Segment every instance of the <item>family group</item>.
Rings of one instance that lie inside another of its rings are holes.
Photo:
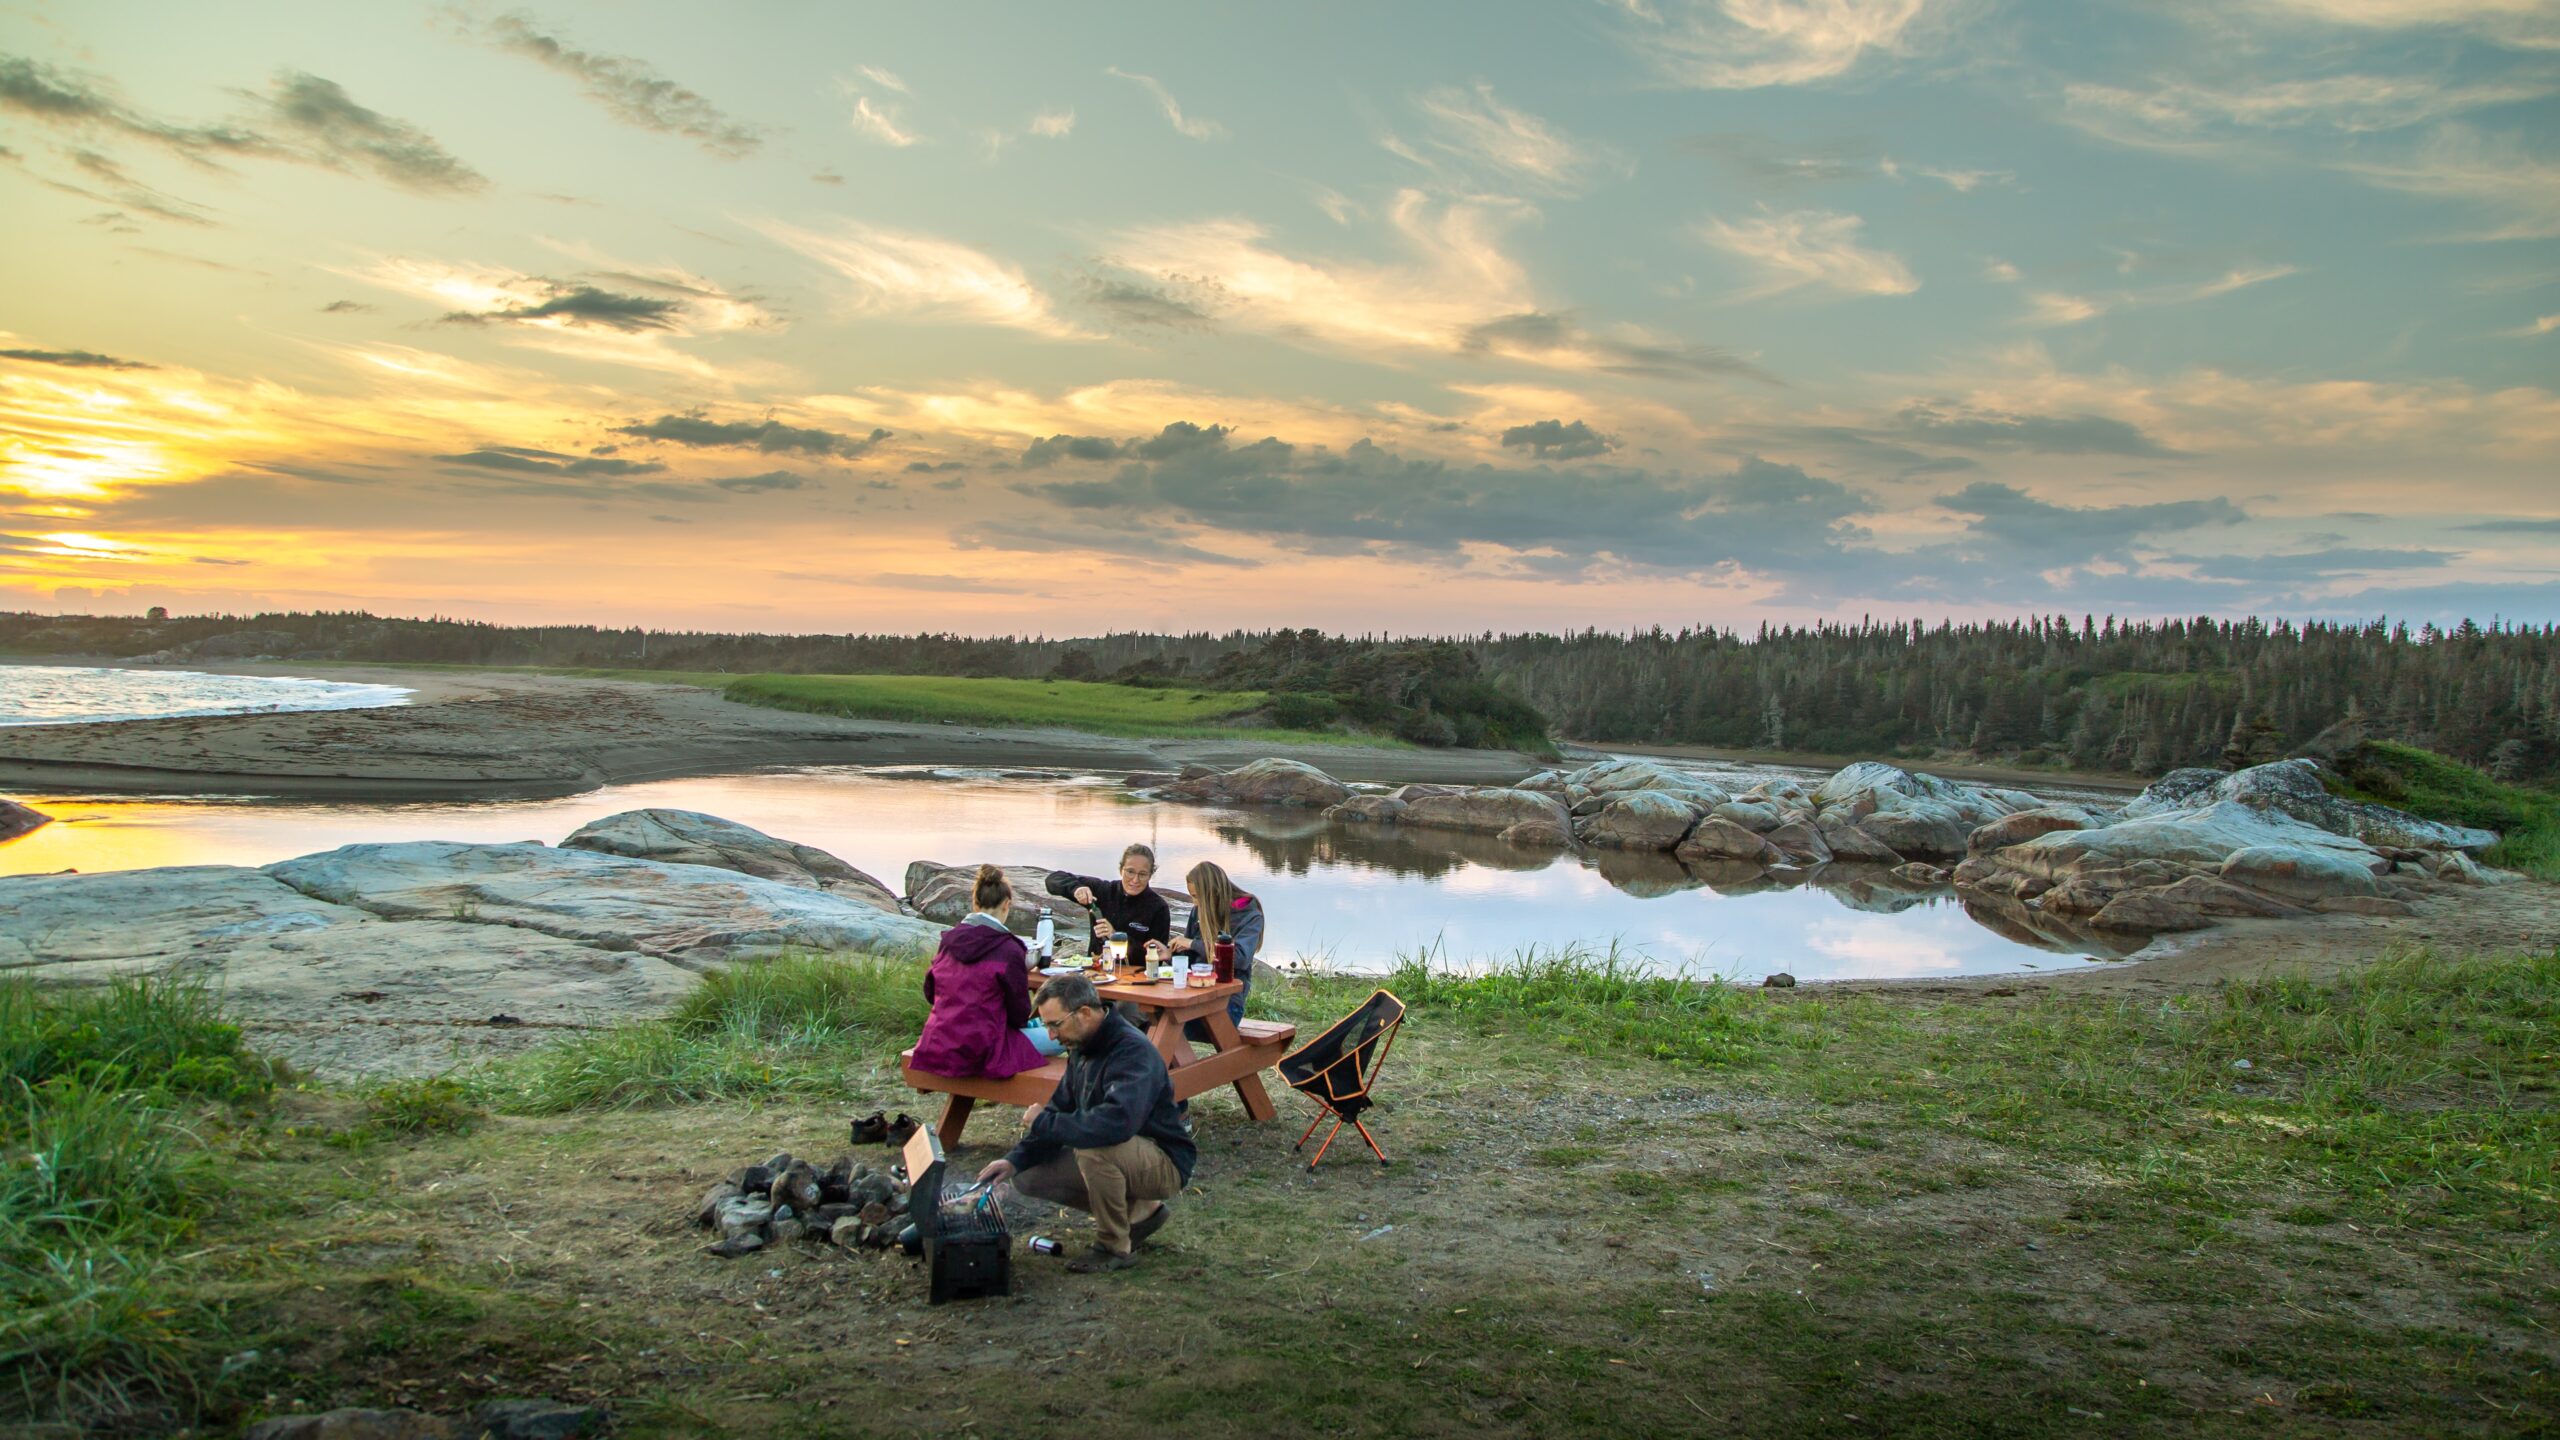
[[[1073,973],[1052,977],[1033,994],[1029,948],[1008,924],[1014,896],[1004,871],[986,864],[976,873],[969,915],[945,932],[923,984],[930,1012],[909,1063],[938,1076],[1005,1078],[1039,1068],[1052,1056],[1067,1055],[1066,1070],[1047,1104],[1031,1108],[1022,1140],[979,1174],[982,1182],[1010,1181],[1019,1192],[1093,1213],[1098,1238],[1092,1251],[1070,1263],[1077,1271],[1126,1268],[1136,1248],[1165,1224],[1171,1199],[1187,1184],[1196,1154],[1184,1105],[1176,1100],[1164,1056],[1131,1019],[1104,1002],[1088,977]],[[1229,1019],[1241,1020],[1266,926],[1262,905],[1213,862],[1196,863],[1184,877],[1192,909],[1181,934],[1174,933],[1168,900],[1152,888],[1156,859],[1148,846],[1133,843],[1123,852],[1116,882],[1059,870],[1046,876],[1047,891],[1090,911],[1096,952],[1110,936],[1127,936],[1132,958],[1188,964],[1222,941],[1232,945],[1234,979],[1242,986],[1228,1003]]]

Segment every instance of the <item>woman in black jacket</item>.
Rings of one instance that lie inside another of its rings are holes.
[[[1131,964],[1144,963],[1148,943],[1168,943],[1172,938],[1170,906],[1150,888],[1156,862],[1152,849],[1141,843],[1132,843],[1122,854],[1116,883],[1064,871],[1050,872],[1044,885],[1048,892],[1086,907],[1095,913],[1092,953],[1101,954],[1103,941],[1116,931],[1129,936]]]

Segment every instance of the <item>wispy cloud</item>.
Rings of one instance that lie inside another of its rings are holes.
[[[758,149],[763,139],[754,128],[729,117],[701,95],[673,82],[639,59],[579,49],[542,30],[526,16],[510,15],[491,21],[484,34],[501,49],[527,57],[578,81],[585,93],[619,121],[643,129],[682,136],[722,158],[738,158]]]
[[[2538,317],[2526,325],[2502,333],[2512,337],[2527,338],[2546,336],[2560,330],[2560,313]]]
[[[2473,204],[2492,216],[2487,229],[2462,232],[2451,238],[2482,241],[2545,239],[2560,236],[2560,159],[2527,151],[2513,138],[2488,135],[2465,126],[2447,125],[2437,129],[2417,152],[2403,159],[2351,161],[2340,168],[2371,183],[2390,189]]]
[[[2281,15],[2339,26],[2373,30],[2432,28],[2466,29],[2524,49],[2560,49],[2560,13],[2544,0],[2256,0],[2261,9]]]
[[[1635,39],[1668,80],[1704,89],[1746,89],[1808,84],[1844,76],[1868,56],[1904,51],[1932,0],[1692,0],[1671,16],[1644,29]]]
[[[769,219],[755,224],[763,234],[832,270],[840,281],[843,304],[851,313],[951,320],[1013,328],[1056,337],[1082,337],[1086,333],[1057,314],[1047,296],[1017,267],[967,245],[933,236],[845,220],[825,233]]]
[[[2201,282],[2084,294],[2047,291],[2029,292],[2030,309],[2021,323],[2044,327],[2077,324],[2117,311],[2194,303],[2299,273],[2298,267],[2282,264],[2236,267],[2215,278]]]
[[[848,122],[855,133],[878,143],[901,148],[915,145],[920,138],[914,133],[902,128],[895,116],[886,109],[875,105],[869,96],[856,95]]]
[[[1116,66],[1106,67],[1106,73],[1139,85],[1154,97],[1167,120],[1177,132],[1196,140],[1208,140],[1222,137],[1227,133],[1224,127],[1216,122],[1189,115],[1165,86],[1152,76],[1125,71]]]
[[[2083,81],[2063,87],[2063,118],[2085,132],[2126,146],[2174,152],[2231,149],[2245,132],[2318,131],[2355,136],[2402,129],[2493,106],[2537,101],[2560,91],[2550,78],[2511,78],[2454,85],[2437,76],[2346,74],[2294,80],[2275,80],[2242,87],[2219,87],[2182,80],[2164,81],[2140,88]]]
[[[874,84],[900,94],[910,93],[908,84],[895,73],[878,66],[866,64],[856,67],[859,73]]]
[[[1427,140],[1433,150],[1473,170],[1490,172],[1514,183],[1525,181],[1552,189],[1573,188],[1597,171],[1624,163],[1613,152],[1576,140],[1538,116],[1501,103],[1489,83],[1479,82],[1472,87],[1441,86],[1417,96],[1414,102],[1426,118]]]
[[[1007,146],[1024,139],[1063,140],[1071,135],[1076,125],[1076,112],[1071,108],[1043,110],[1036,113],[1018,129],[987,128],[980,131],[979,136],[990,162],[998,158]]]
[[[1519,212],[1512,207],[1472,202],[1436,202],[1419,191],[1405,191],[1391,210],[1390,223],[1408,258],[1402,263],[1328,262],[1285,255],[1271,246],[1269,230],[1251,220],[1231,219],[1137,229],[1120,236],[1109,259],[1120,268],[1148,277],[1200,312],[1253,330],[1312,337],[1339,345],[1456,351],[1470,329],[1496,317],[1537,309],[1525,272],[1501,247],[1502,234]]]
[[[1560,370],[1686,379],[1737,374],[1763,378],[1747,360],[1633,327],[1590,329],[1570,314],[1541,305],[1525,269],[1502,248],[1507,228],[1532,212],[1515,203],[1490,199],[1450,200],[1409,189],[1398,194],[1386,217],[1402,258],[1387,263],[1286,254],[1271,243],[1271,231],[1251,220],[1229,219],[1138,229],[1120,236],[1105,261],[1114,271],[1143,280],[1146,305],[1182,315],[1187,323],[1222,325],[1377,358],[1396,353],[1486,356]]]
[[[1900,257],[1858,243],[1863,222],[1858,216],[1811,210],[1759,214],[1733,223],[1712,217],[1699,225],[1697,233],[1710,244],[1740,258],[1762,274],[1761,282],[1743,292],[1750,297],[1767,296],[1810,286],[1853,296],[1895,296],[1916,292],[1920,283]]]
[[[1905,165],[1886,156],[1878,161],[1878,170],[1888,178],[1898,180],[1908,175],[1936,181],[1961,194],[1968,194],[1986,186],[2003,186],[2015,183],[2015,172],[2006,170],[1954,169],[1922,165]]]

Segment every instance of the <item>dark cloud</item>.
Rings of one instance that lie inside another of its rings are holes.
[[[276,154],[274,143],[257,133],[228,126],[189,126],[162,121],[131,110],[101,87],[68,72],[18,56],[0,55],[0,110],[12,111],[40,122],[75,131],[116,133],[162,145],[200,163],[212,164],[214,155]]]
[[[1586,364],[1605,373],[1688,381],[1737,375],[1772,385],[1782,383],[1752,362],[1713,347],[1655,343],[1604,336],[1580,328],[1571,315],[1532,311],[1499,318],[1472,327],[1461,340],[1460,353],[1504,356],[1576,368]]]
[[[403,187],[426,192],[467,192],[485,187],[487,179],[452,155],[422,130],[357,103],[340,84],[300,71],[285,71],[276,80],[269,94],[260,98],[275,126],[310,146],[307,158],[345,168],[364,169]]]
[[[954,476],[943,480],[933,482],[929,488],[939,491],[956,491],[964,487],[966,483],[965,477],[959,476]]]
[[[1977,541],[1985,541],[2004,558],[2018,559],[2042,569],[2083,563],[2102,556],[2119,555],[2141,537],[2241,523],[2248,515],[2237,505],[2223,498],[2111,506],[2070,507],[2039,500],[2010,485],[1984,481],[1937,499],[1941,507],[1972,518],[1967,534]]]
[[[1214,316],[1208,308],[1167,288],[1130,278],[1088,277],[1083,284],[1082,303],[1107,321],[1128,327],[1163,329],[1203,329],[1214,325]]]
[[[0,349],[0,358],[25,362],[75,368],[96,368],[122,370],[146,370],[159,368],[153,365],[80,350]]]
[[[1592,430],[1583,420],[1577,420],[1568,424],[1551,419],[1507,428],[1501,433],[1500,444],[1507,448],[1530,448],[1539,458],[1578,459],[1601,455],[1617,448],[1617,440]]]
[[[2477,523],[2458,527],[2464,531],[2498,533],[2560,534],[2560,518],[2512,518]],[[2381,518],[2377,516],[2356,518]]]
[[[763,493],[800,490],[810,483],[806,477],[787,471],[776,470],[753,475],[728,477],[716,479],[712,483],[723,489],[736,493]]]
[[[876,427],[865,436],[852,436],[816,428],[787,426],[772,420],[760,422],[716,422],[699,415],[663,415],[655,420],[618,427],[615,433],[692,447],[709,448],[751,448],[769,454],[794,453],[859,458],[892,437],[893,432]]]
[[[1117,441],[1105,437],[1058,435],[1033,440],[1021,456],[1020,463],[1026,468],[1043,468],[1063,459],[1090,461],[1109,460],[1118,456],[1120,447]]]
[[[917,474],[930,474],[962,470],[966,468],[965,462],[956,461],[928,462],[919,460],[910,462],[903,467],[906,473]]]
[[[666,466],[656,462],[637,462],[613,458],[580,457],[524,447],[490,447],[468,452],[434,457],[446,462],[495,471],[526,474],[553,474],[569,476],[626,476],[665,472]]]
[[[605,291],[589,285],[542,281],[549,294],[539,303],[482,312],[454,312],[443,317],[448,324],[521,323],[550,319],[632,333],[672,329],[683,308],[681,301]]]
[[[375,309],[371,305],[350,300],[340,299],[321,307],[321,313],[366,313]]]
[[[76,133],[115,135],[159,145],[199,164],[220,168],[219,160],[248,157],[275,159],[369,172],[404,187],[425,192],[456,193],[480,189],[488,182],[420,129],[359,104],[338,83],[299,71],[283,71],[265,93],[239,92],[255,106],[262,129],[233,124],[191,125],[162,120],[132,109],[99,86],[69,73],[16,56],[0,56],[0,108]],[[73,151],[73,162],[93,175],[130,186],[131,182],[114,158],[86,148]],[[128,195],[124,203],[146,210],[156,209]],[[175,211],[167,218],[194,218]],[[136,185],[138,196],[154,193]]]
[[[201,565],[234,567],[247,566],[255,563],[248,559],[205,556],[193,557],[193,563]]]
[[[1133,458],[1109,481],[1024,482],[1015,488],[1073,511],[1161,511],[1184,524],[1243,533],[1321,554],[1408,554],[1448,562],[1475,544],[1563,556],[1587,566],[1603,559],[1694,574],[1734,566],[1788,570],[1836,564],[1842,543],[1863,533],[1843,523],[1872,509],[1864,496],[1791,466],[1746,459],[1731,474],[1704,477],[1596,467],[1563,485],[1547,470],[1509,470],[1407,458],[1364,440],[1340,452],[1267,438],[1237,446],[1226,427],[1178,423],[1123,452]]]
[[[2472,582],[2402,588],[2378,587],[2320,601],[2304,608],[2312,617],[2348,621],[2385,619],[2452,626],[2464,619],[2540,625],[2560,623],[2560,581],[2504,583]]]
[[[2261,555],[2186,556],[2172,557],[2174,562],[2193,566],[2200,578],[2241,583],[2294,585],[2318,582],[2340,575],[2381,571],[2435,568],[2460,557],[2463,552],[2425,549],[2336,548],[2295,554]]]
[[[1773,187],[1864,179],[1877,174],[1877,157],[1868,149],[1784,142],[1758,132],[1721,132],[1680,138],[1672,143],[1681,149],[1707,157],[1741,177]]]
[[[578,81],[583,91],[616,119],[639,128],[690,138],[711,154],[735,160],[758,148],[763,139],[754,129],[725,115],[704,97],[665,78],[646,63],[635,58],[581,50],[535,28],[528,16],[508,15],[490,22],[486,33],[499,48],[525,56]]]
[[[841,577],[845,582],[927,592],[1016,595],[1028,593],[1025,586],[958,576],[916,574],[893,572],[879,572],[860,577]],[[829,578],[814,576],[806,578]]]
[[[2097,415],[2042,416],[1968,409],[1941,402],[1913,404],[1899,412],[1887,430],[1902,437],[1964,449],[2062,454],[2100,454],[2169,459],[2189,457],[2165,447],[2128,422]]]
[[[1226,439],[1234,432],[1230,427],[1213,424],[1205,428],[1185,420],[1166,424],[1156,436],[1130,444],[1125,453],[1141,460],[1153,461],[1172,459],[1187,455],[1226,451]],[[1278,446],[1283,453],[1290,448],[1273,439],[1267,438],[1256,447]]]
[[[1229,568],[1258,568],[1260,561],[1207,549],[1159,529],[1061,521],[997,520],[966,525],[952,534],[954,547],[966,550],[986,549],[1048,556],[1067,550],[1122,556],[1137,561],[1164,564],[1201,564]]]

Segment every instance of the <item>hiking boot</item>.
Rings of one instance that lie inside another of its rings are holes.
[[[868,1116],[851,1121],[851,1143],[856,1145],[877,1144],[885,1142],[888,1135],[888,1121],[884,1112],[875,1110]]]
[[[920,1123],[905,1112],[899,1112],[893,1120],[888,1123],[884,1139],[891,1148],[901,1149],[920,1127]]]
[[[1130,1233],[1133,1250],[1138,1245],[1146,1242],[1161,1229],[1170,1217],[1170,1202],[1159,1202],[1158,1208],[1146,1218],[1133,1224]]]
[[[1127,1270],[1137,1263],[1134,1253],[1114,1253],[1097,1244],[1081,1255],[1069,1261],[1067,1267],[1069,1271],[1082,1274]]]

